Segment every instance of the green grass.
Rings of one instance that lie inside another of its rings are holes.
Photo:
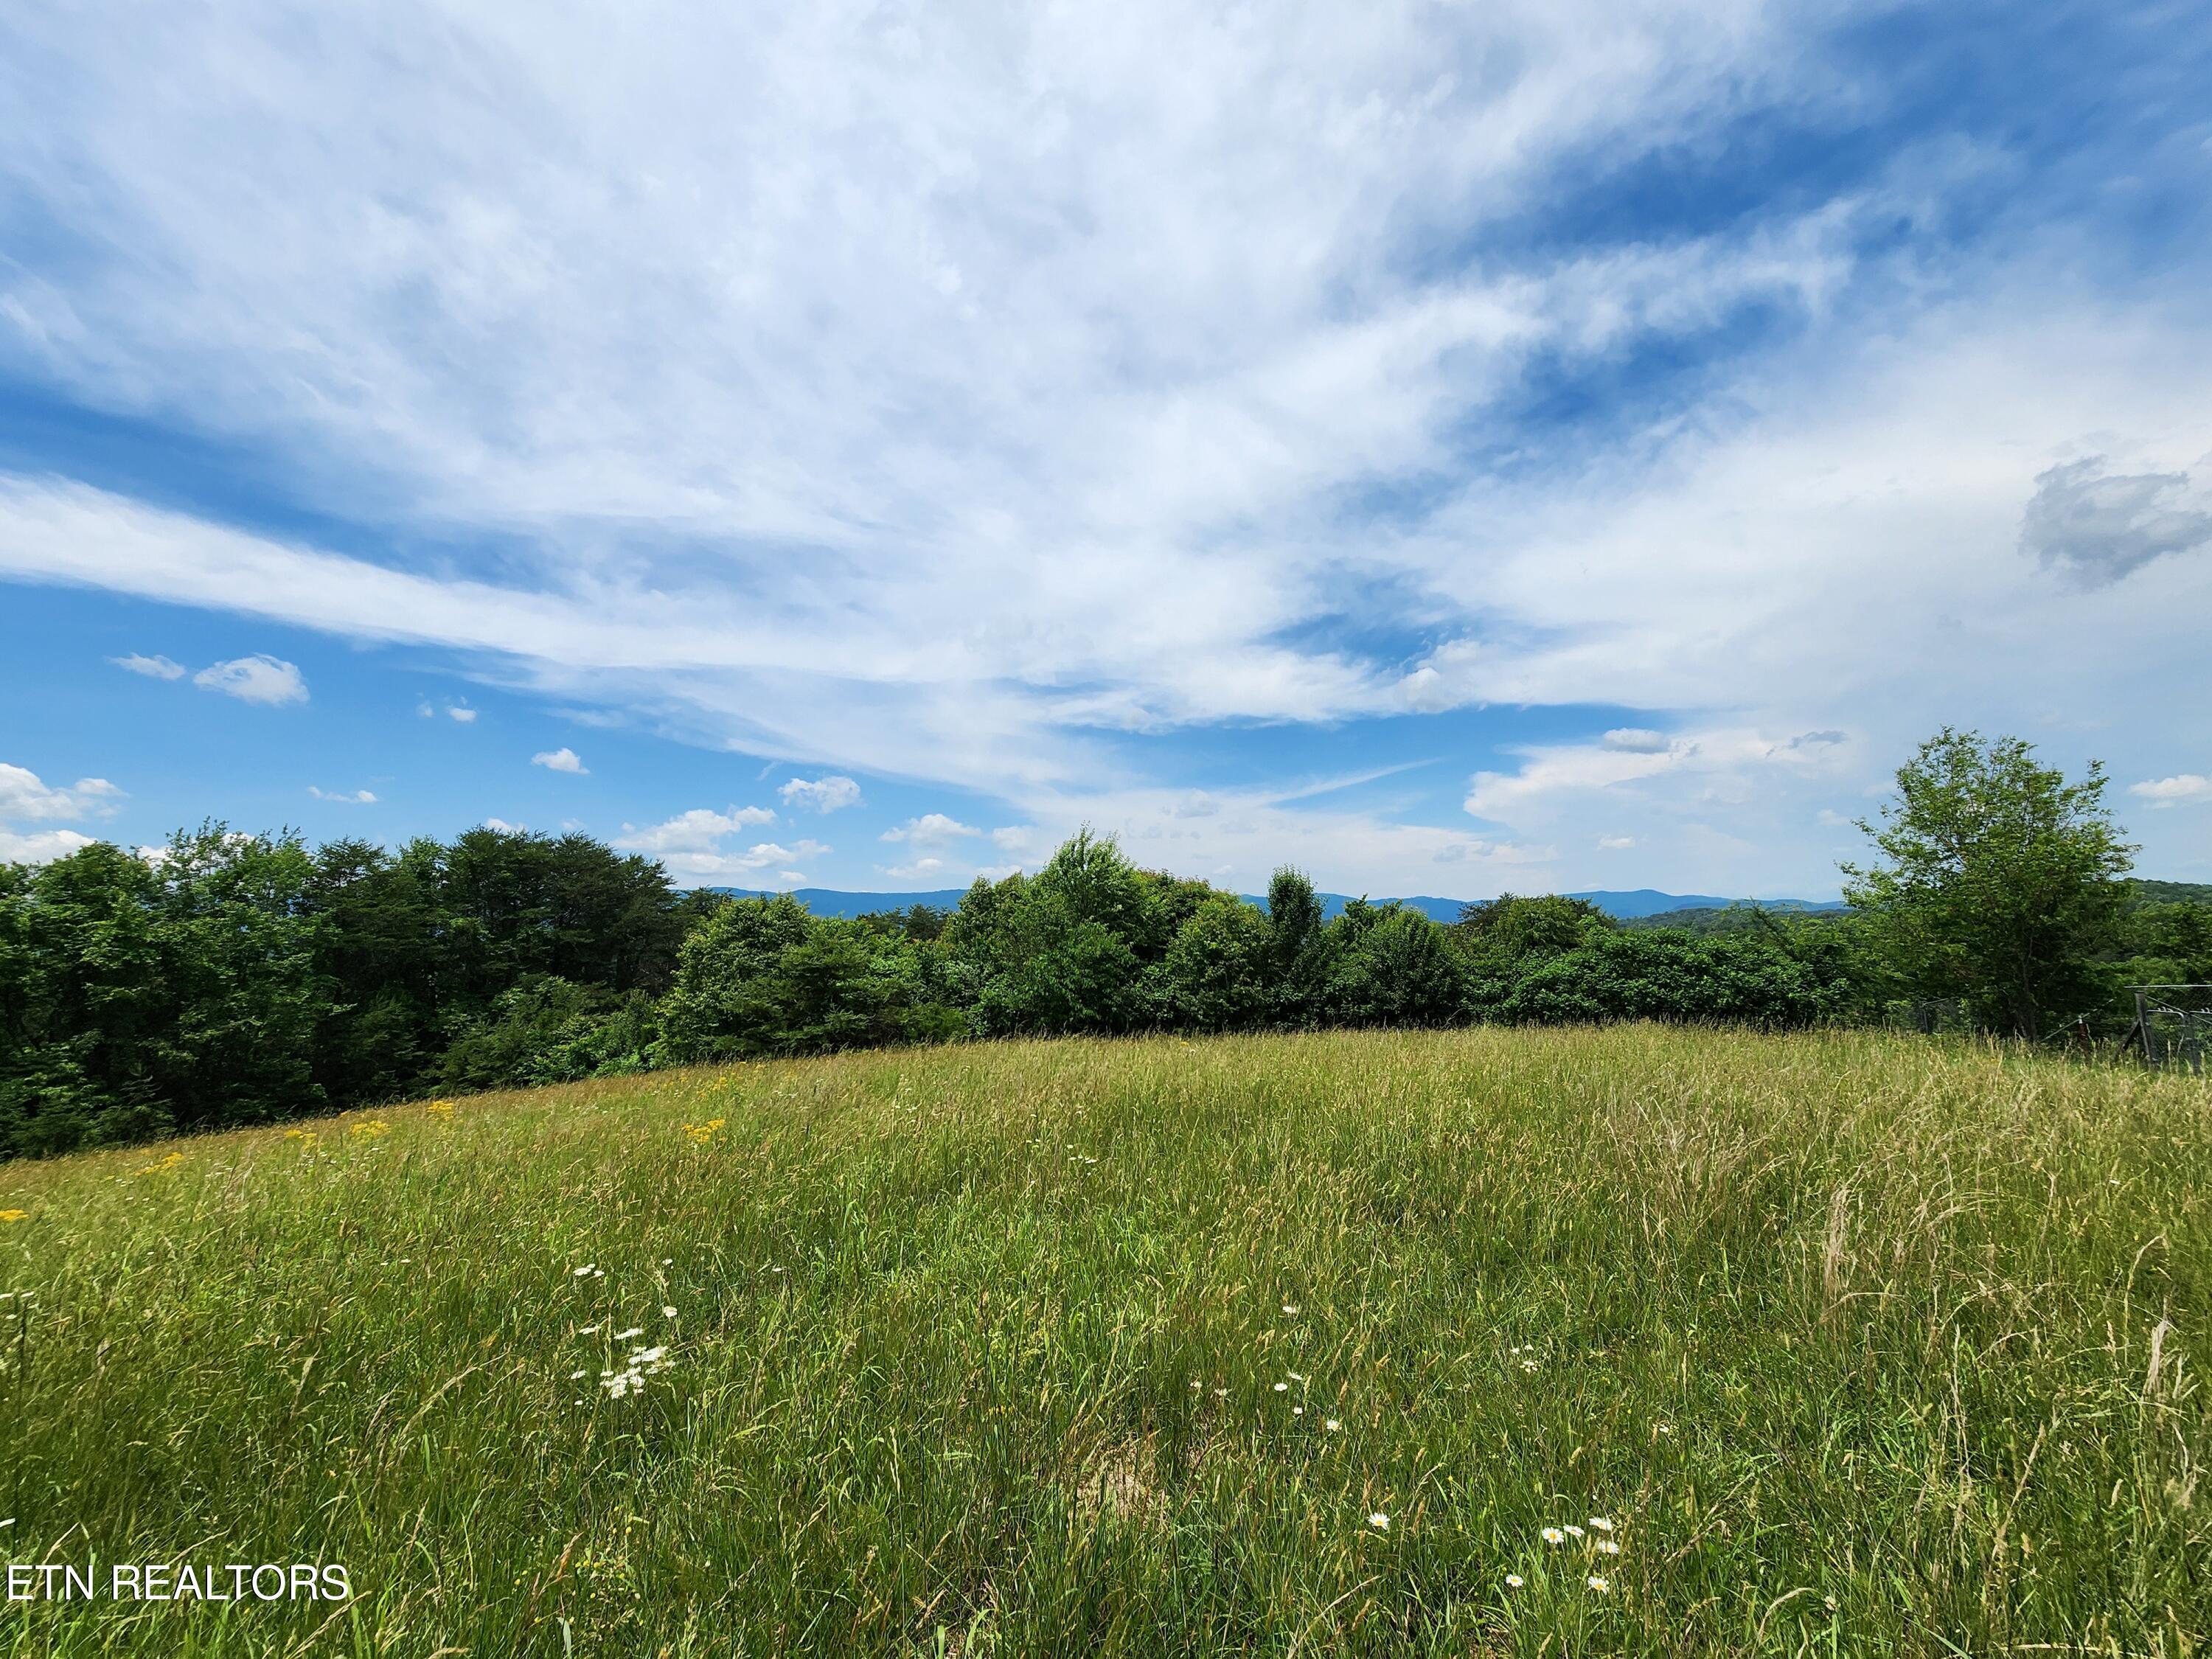
[[[357,1594],[348,1604],[0,1603],[0,1653],[474,1654],[2191,1654],[2212,1632],[2212,1413],[2197,1376],[2212,1297],[2212,1094],[2200,1083],[1870,1034],[1784,1037],[1623,1028],[970,1046],[674,1073],[408,1109],[312,1125],[1,1170],[0,1285],[0,1516],[11,1560],[343,1562]],[[668,1365],[617,1401],[599,1376],[635,1345],[665,1345]],[[1539,1533],[1611,1518],[1617,1556]]]

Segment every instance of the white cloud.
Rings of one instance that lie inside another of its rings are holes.
[[[192,676],[194,684],[246,702],[275,707],[307,701],[308,693],[301,672],[295,664],[264,654],[257,654],[215,664]]]
[[[131,672],[149,678],[165,680],[173,680],[182,678],[187,672],[184,665],[163,655],[149,655],[133,653],[124,656],[110,658],[109,661]]]
[[[483,827],[501,833],[517,835],[528,833],[528,826],[524,823],[509,822],[497,817],[486,817],[482,821]]]
[[[341,804],[375,804],[379,798],[368,789],[362,788],[350,793],[342,792],[325,792],[318,787],[310,785],[307,793],[314,799],[325,802]]]
[[[1765,205],[1710,232],[1580,248],[1516,233],[1565,188],[1723,141],[1743,117],[1852,120],[1881,72],[1817,49],[1832,6],[1705,0],[1205,9],[1166,5],[809,14],[786,27],[708,10],[642,34],[612,17],[431,4],[409,29],[338,8],[278,33],[264,7],[176,8],[129,32],[64,8],[14,31],[0,182],[26,212],[87,228],[66,269],[24,250],[0,279],[0,344],[15,374],[89,406],[141,412],[260,453],[296,501],[398,530],[362,556],[245,532],[50,477],[0,478],[0,570],[456,651],[517,690],[653,714],[683,735],[783,763],[972,787],[1057,832],[1074,799],[1146,798],[1145,764],[1097,735],[1232,720],[1336,720],[1494,704],[1633,708],[1667,729],[1851,730],[1855,753],[1893,757],[1942,718],[2046,734],[2102,725],[2145,776],[2212,693],[2200,638],[2212,562],[2191,549],[2212,424],[2201,272],[2107,292],[2108,251],[2063,227],[1977,260],[1948,234],[1898,252],[1961,188],[2005,177],[2009,222],[2040,199],[1998,140],[1923,147],[1846,197]],[[1736,769],[1676,763],[1580,787],[1516,773],[1492,790],[1578,850],[1615,827],[1614,793],[1643,792],[1642,853],[1681,885],[1715,866],[1699,813],[1760,822]],[[1535,435],[1512,424],[1530,363],[1568,374],[1729,330],[1697,402]],[[1394,835],[1346,813],[1324,835],[1340,882],[1400,885],[1476,838]],[[1388,585],[1394,623],[1441,646],[1413,665],[1328,643],[1349,586]],[[1252,857],[1243,803],[1183,828],[1195,869]],[[1808,802],[1787,789],[1764,879],[1806,879]],[[1377,524],[1342,505],[1412,481],[1422,504]],[[161,94],[177,63],[194,64],[190,123]]]
[[[1614,851],[1632,849],[1638,844],[1635,837],[1623,835],[1605,835],[1597,838],[1596,845],[1600,851]]]
[[[1612,729],[1604,732],[1601,741],[1604,747],[1615,751],[1637,754],[1661,754],[1668,751],[1671,740],[1663,732],[1646,728],[1624,727]]]
[[[34,771],[10,764],[0,763],[0,822],[76,818],[112,814],[124,793],[107,780],[94,777],[80,779],[72,786],[46,786]]]
[[[64,829],[21,835],[0,827],[0,862],[31,865],[48,863],[67,856],[82,848],[93,844],[93,838]]]
[[[624,850],[649,853],[712,851],[717,847],[721,837],[750,826],[774,822],[776,815],[770,808],[731,806],[723,812],[703,808],[689,810],[659,824],[641,830],[626,823],[616,844]]]
[[[841,775],[827,775],[812,781],[794,778],[781,785],[779,793],[787,806],[827,813],[858,804],[862,799],[860,787],[853,778]]]
[[[1035,844],[1036,831],[1035,826],[1024,824],[1004,826],[990,831],[991,841],[1000,851],[1018,853],[1029,849]]]
[[[478,711],[465,705],[456,704],[448,706],[446,711],[448,717],[454,721],[465,724],[473,722],[477,720]]]
[[[804,882],[805,876],[788,867],[822,857],[833,850],[817,842],[802,839],[788,846],[763,842],[741,850],[725,848],[724,840],[747,827],[772,821],[776,815],[768,808],[733,806],[724,811],[694,808],[658,825],[642,829],[626,823],[613,843],[618,848],[656,857],[674,878],[694,884],[738,881],[772,869],[787,882]]]
[[[940,876],[945,869],[945,860],[933,856],[917,858],[905,866],[878,866],[883,874],[898,879],[920,879]]]
[[[556,772],[584,775],[588,770],[573,750],[564,746],[558,749],[533,755],[531,763]]]
[[[932,812],[910,819],[902,825],[884,830],[878,839],[886,842],[909,842],[916,845],[944,843],[956,839],[976,837],[984,832],[942,813]]]
[[[2212,778],[2193,774],[2180,774],[2165,778],[2138,782],[2130,786],[2129,793],[2150,803],[2153,810],[2170,808],[2180,803],[2212,800]]]
[[[124,792],[103,778],[83,778],[69,787],[47,786],[34,771],[11,764],[0,763],[0,863],[41,864],[58,859],[92,843],[93,838],[72,830],[58,829],[22,833],[9,827],[15,823],[112,816]]]

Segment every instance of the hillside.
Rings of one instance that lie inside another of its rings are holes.
[[[355,1599],[206,1607],[97,1600],[11,1605],[11,1651],[181,1655],[1559,1654],[2191,1652],[2212,1636],[2202,1486],[2212,1426],[2197,1352],[2212,1316],[2212,1098],[2199,1083],[1864,1032],[1783,1037],[1648,1027],[966,1045],[605,1080],[0,1169],[8,1455],[0,1461],[0,1550],[14,1562],[340,1563]]]

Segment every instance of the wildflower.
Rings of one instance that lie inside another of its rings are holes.
[[[1570,1524],[1565,1529],[1569,1536],[1579,1540],[1585,1535],[1583,1528],[1579,1526]]]
[[[569,1373],[569,1380],[580,1380],[586,1376],[587,1371],[584,1369],[579,1369]]]
[[[1533,1359],[1524,1359],[1522,1363],[1522,1368],[1525,1372],[1534,1373],[1540,1370],[1538,1362]]]
[[[1225,1387],[1217,1387],[1213,1389],[1213,1393],[1216,1397],[1226,1397],[1228,1391]]]
[[[1279,1382],[1273,1385],[1273,1390],[1278,1393],[1283,1393],[1287,1391],[1289,1385],[1286,1382]]]
[[[1608,1516],[1596,1516],[1589,1518],[1589,1527],[1601,1532],[1611,1533],[1613,1529],[1613,1522]]]
[[[0,1223],[10,1223],[18,1222],[27,1218],[28,1212],[20,1209],[10,1208],[0,1211]]]
[[[595,1334],[600,1330],[600,1325],[596,1324],[580,1328],[579,1334],[587,1336]]]
[[[1293,1415],[1303,1415],[1304,1407],[1293,1407]]]
[[[454,1103],[449,1099],[437,1099],[428,1103],[424,1109],[427,1113],[443,1117],[450,1117],[454,1109]]]
[[[1596,1542],[1595,1548],[1599,1553],[1609,1555],[1619,1555],[1621,1547],[1618,1542],[1610,1539],[1601,1539]]]
[[[673,1319],[677,1316],[677,1309],[671,1305],[664,1305],[661,1310],[662,1316],[665,1318]]]
[[[1608,1592],[1610,1589],[1609,1580],[1600,1575],[1589,1575],[1586,1581],[1589,1589],[1601,1594]]]
[[[358,1138],[373,1139],[388,1133],[389,1124],[381,1119],[369,1119],[357,1121],[349,1126],[349,1134]]]
[[[572,1276],[580,1279],[592,1274],[594,1271],[595,1264],[587,1263],[583,1266],[573,1270]]]
[[[1282,1311],[1285,1316],[1297,1316],[1300,1311],[1299,1304],[1284,1304],[1282,1307]]]
[[[643,1334],[643,1328],[634,1328],[615,1334],[612,1340],[616,1341],[624,1341]]]
[[[1390,1517],[1386,1512],[1376,1511],[1368,1516],[1368,1524],[1377,1531],[1388,1531],[1391,1524]]]
[[[1540,1536],[1547,1544],[1557,1545],[1564,1542],[1565,1534],[1558,1527],[1547,1525],[1541,1529]]]
[[[1509,1589],[1516,1589],[1522,1587],[1524,1581],[1521,1575],[1510,1573],[1505,1575],[1504,1582]]]
[[[660,1263],[661,1266],[665,1267],[672,1266],[672,1258],[662,1258]]]
[[[1340,1431],[1342,1425],[1340,1420],[1331,1418],[1326,1420],[1324,1425],[1326,1430],[1331,1431]]]
[[[684,1132],[694,1144],[704,1144],[711,1140],[725,1126],[726,1120],[721,1117],[714,1117],[699,1124],[686,1123],[683,1127]]]

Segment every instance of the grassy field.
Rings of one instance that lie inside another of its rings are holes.
[[[1626,1028],[973,1046],[684,1073],[477,1098],[0,1171],[0,1548],[12,1562],[100,1562],[102,1600],[0,1604],[0,1654],[2194,1654],[2212,1633],[2212,1407],[2199,1376],[2212,1298],[2212,1093],[2203,1085],[1870,1034],[1780,1037]],[[112,1562],[343,1563],[349,1601],[119,1602],[104,1598]]]

